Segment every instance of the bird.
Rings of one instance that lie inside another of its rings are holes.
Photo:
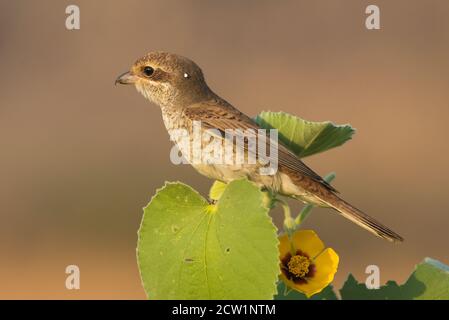
[[[200,122],[203,130],[214,129],[224,133],[227,129],[242,130],[252,129],[256,130],[261,129],[253,119],[240,111],[213,91],[207,84],[201,68],[194,62],[188,58],[172,53],[160,51],[153,51],[136,60],[129,70],[117,77],[115,84],[122,84],[133,85],[147,99],[160,107],[164,124],[169,133],[179,129],[183,129],[191,133],[194,122]],[[279,141],[278,147],[278,169],[273,175],[264,175],[260,173],[260,164],[249,164],[241,165],[189,162],[199,173],[209,178],[228,183],[239,178],[246,178],[260,187],[278,194],[299,200],[305,203],[331,208],[346,218],[377,236],[392,242],[400,242],[404,239],[391,229],[344,200],[336,189],[328,183],[318,174],[310,168],[297,156]]]

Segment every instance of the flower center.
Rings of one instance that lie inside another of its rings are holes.
[[[294,277],[303,278],[309,272],[310,260],[310,259],[304,256],[300,255],[294,255],[287,264],[289,272],[296,276]]]

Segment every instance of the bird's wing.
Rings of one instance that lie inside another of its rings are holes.
[[[251,129],[256,130],[262,128],[253,120],[223,100],[214,100],[198,103],[190,106],[185,109],[185,115],[190,119],[194,121],[201,121],[201,125],[205,128],[210,129],[216,129],[224,133],[226,129],[237,129],[244,130]],[[321,176],[316,173],[306,165],[292,152],[279,141],[278,144],[278,164],[280,168],[285,167],[291,172],[305,176],[321,184],[331,191],[336,192],[338,191],[324,180]]]

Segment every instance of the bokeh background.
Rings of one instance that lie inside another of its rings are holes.
[[[366,265],[374,264],[380,267],[382,284],[389,279],[405,281],[415,265],[427,255],[449,264],[449,198],[447,185],[449,180],[448,122],[449,118],[449,3],[445,1],[342,1],[234,1],[169,0],[151,1],[48,1],[0,0],[0,298],[144,298],[135,259],[136,234],[144,207],[156,189],[166,181],[180,180],[206,193],[211,182],[187,166],[174,166],[169,160],[170,143],[158,108],[147,101],[131,87],[113,87],[114,80],[140,56],[151,50],[164,50],[188,56],[202,66],[211,88],[245,112],[253,116],[263,110],[286,111],[310,120],[352,124],[358,130],[353,140],[340,148],[306,159],[306,163],[323,175],[331,171],[337,171],[336,186],[347,199],[399,232],[406,240],[403,244],[394,245],[378,239],[328,210],[317,209],[307,222],[307,227],[315,229],[326,243],[339,253],[341,261],[335,284],[338,289],[350,271],[364,282]],[[65,27],[65,7],[76,3],[81,9],[81,30],[68,32]],[[381,8],[381,30],[371,32],[365,28],[365,7],[374,3]],[[65,266],[75,264],[81,268],[81,290],[71,291],[65,289]],[[274,210],[273,217],[279,222],[280,212]]]

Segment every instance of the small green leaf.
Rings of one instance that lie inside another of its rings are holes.
[[[299,292],[295,290],[290,289],[286,295],[286,288],[285,284],[281,281],[279,281],[278,286],[278,294],[273,298],[276,300],[338,300],[333,288],[332,284],[323,289],[321,292],[314,295],[310,298],[307,298],[306,295]]]
[[[182,183],[168,183],[158,191],[144,210],[144,215],[139,233],[138,247],[137,251],[139,268],[145,291],[149,299],[271,299],[276,292],[276,283],[279,272],[277,232],[268,214],[268,209],[262,205],[262,192],[253,184],[245,180],[239,180],[229,183],[215,206],[210,204],[192,188]]]
[[[217,180],[215,180],[209,191],[209,196],[210,200],[214,200],[215,201],[219,200],[224,191],[225,191],[227,184]],[[272,209],[275,205],[274,201],[275,199],[271,191],[262,191],[263,197],[263,198],[262,202],[264,206],[270,209]]]
[[[217,180],[215,180],[212,186],[209,191],[209,198],[212,200],[216,200],[220,199],[221,195],[222,195],[226,188],[227,184]]]
[[[378,289],[368,289],[364,283],[358,283],[356,279],[350,274],[340,292],[342,299],[349,300],[357,300],[361,299],[368,300],[408,300],[412,299],[423,300],[449,299],[449,267],[433,259],[426,258],[423,262],[417,265],[414,271],[407,281],[403,285],[399,285],[394,281],[389,281]]]
[[[341,145],[347,141],[350,140],[355,131],[350,125],[336,125],[331,122],[315,122],[307,121],[295,116],[282,112],[262,112],[254,119],[262,128],[269,129],[278,129],[278,139],[299,157],[305,157],[328,150]]]

